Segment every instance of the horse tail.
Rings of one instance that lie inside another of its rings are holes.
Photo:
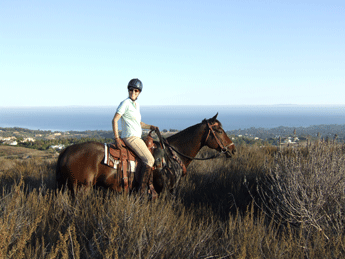
[[[60,190],[63,187],[65,183],[61,169],[62,165],[61,166],[62,160],[63,156],[64,158],[64,153],[66,152],[67,148],[63,149],[59,155],[56,167],[56,188]]]

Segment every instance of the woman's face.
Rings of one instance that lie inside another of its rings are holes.
[[[134,101],[137,99],[140,93],[140,92],[139,90],[134,88],[130,88],[129,91],[129,97]]]

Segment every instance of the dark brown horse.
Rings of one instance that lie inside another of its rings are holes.
[[[217,114],[212,118],[190,127],[172,136],[168,137],[165,141],[164,157],[167,163],[163,169],[154,171],[153,178],[154,187],[159,194],[165,186],[170,191],[176,187],[181,177],[186,173],[186,169],[195,157],[201,148],[205,145],[222,153],[229,157],[235,152],[235,147],[231,140],[224,131],[221,124],[217,119]],[[86,142],[88,143],[76,144],[68,147],[59,155],[56,172],[56,178],[59,189],[67,183],[68,188],[71,190],[78,186],[90,187],[96,185],[112,189],[116,191],[121,191],[121,183],[116,176],[117,171],[103,163],[104,157],[104,144],[95,142]]]

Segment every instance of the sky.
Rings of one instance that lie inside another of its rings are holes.
[[[208,0],[160,1],[156,0],[138,1],[109,1],[67,0],[34,1],[0,0],[0,107],[55,106],[116,106],[128,96],[127,85],[131,78],[139,78],[143,83],[144,88],[138,99],[141,105],[268,105],[285,104],[308,105],[345,105],[345,1],[323,1],[282,1],[276,0],[254,1]]]

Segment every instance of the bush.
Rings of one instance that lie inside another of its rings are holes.
[[[0,169],[0,258],[340,258],[345,256],[344,243],[345,237],[343,229],[344,213],[344,146],[322,143],[307,147],[299,147],[279,151],[276,147],[238,146],[236,155],[231,159],[227,159],[223,156],[210,161],[194,161],[188,169],[187,176],[182,180],[175,198],[171,199],[163,195],[155,202],[148,202],[144,197],[133,195],[129,196],[115,193],[105,190],[94,189],[87,193],[80,192],[74,199],[68,193],[55,190],[55,163],[37,160],[28,161],[24,163],[19,160],[9,169]],[[212,156],[213,152],[206,148],[199,153],[200,157]]]
[[[275,154],[273,166],[266,165],[265,168],[267,174],[261,178],[260,187],[261,200],[264,207],[268,214],[286,222],[294,226],[302,226],[307,230],[315,229],[327,237],[333,234],[341,235],[344,231],[345,207],[345,166],[344,145],[324,143],[320,142],[304,148],[291,148]]]

